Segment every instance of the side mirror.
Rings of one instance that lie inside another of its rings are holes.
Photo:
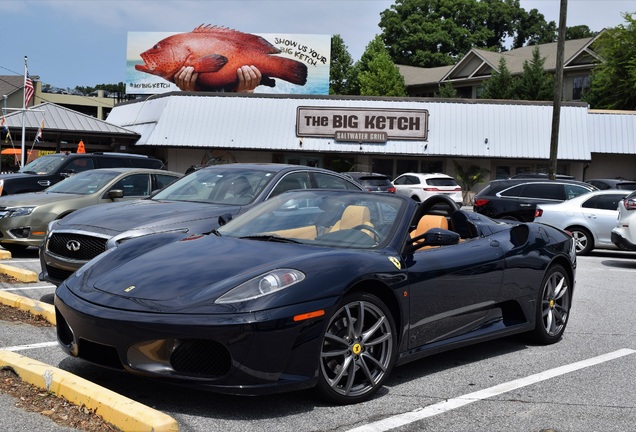
[[[69,169],[60,172],[60,176],[64,178],[68,178],[69,177],[75,173],[73,170]]]
[[[411,253],[425,246],[441,246],[458,244],[460,241],[460,235],[456,232],[440,228],[431,228],[423,234],[411,239],[411,242],[406,247],[404,252]]]
[[[119,189],[113,189],[108,192],[108,197],[112,200],[114,200],[118,198],[123,198],[124,196],[123,190]]]

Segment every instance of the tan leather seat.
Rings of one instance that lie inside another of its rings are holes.
[[[328,231],[331,232],[339,230],[350,229],[355,226],[365,224],[365,225],[374,226],[370,221],[370,212],[368,207],[364,206],[351,205],[346,207],[341,217]]]
[[[432,228],[437,228],[448,229],[448,221],[446,217],[439,215],[424,215],[420,220],[415,230],[411,232],[410,237],[414,238],[425,233],[427,231]]]

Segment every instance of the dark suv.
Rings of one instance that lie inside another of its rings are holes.
[[[598,189],[592,185],[574,180],[553,180],[537,178],[530,178],[520,179],[512,179],[494,180],[474,197],[473,211],[494,218],[514,220],[529,222],[534,220],[535,208],[537,204],[558,203]]]
[[[366,189],[367,191],[374,192],[395,193],[395,188],[391,181],[390,177],[383,174],[366,172],[344,172],[343,174],[351,178]]]
[[[62,153],[41,156],[24,166],[19,172],[0,175],[0,195],[6,195],[40,191],[76,173],[97,168],[121,168],[125,167],[163,169],[164,165],[161,160],[141,155],[118,153],[93,153],[89,154],[77,153],[66,154]]]

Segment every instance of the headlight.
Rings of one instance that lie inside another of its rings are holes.
[[[234,303],[254,299],[282,290],[302,281],[305,277],[304,273],[294,269],[277,269],[261,275],[250,280],[232,289],[218,298],[215,303],[219,304]]]
[[[32,212],[36,207],[35,206],[31,206],[29,207],[10,207],[6,209],[8,213],[6,217],[10,217],[25,216],[31,214]]]

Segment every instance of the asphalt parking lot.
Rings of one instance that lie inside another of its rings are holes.
[[[431,430],[458,431],[632,431],[636,422],[636,390],[632,378],[636,373],[636,316],[633,312],[636,294],[632,280],[636,277],[636,254],[613,251],[599,251],[579,259],[571,319],[562,341],[548,347],[527,345],[518,338],[508,338],[434,356],[397,368],[377,397],[365,403],[349,406],[330,406],[316,399],[310,391],[254,398],[227,396],[173,387],[101,369],[66,356],[56,345],[54,330],[36,328],[26,324],[0,323],[2,329],[0,347],[82,378],[173,419],[181,431],[221,430],[226,431],[383,431],[388,430],[411,431]],[[65,430],[41,415],[17,411],[10,397],[0,394],[0,419],[6,430]],[[54,290],[53,286],[39,282],[1,285],[0,290],[34,300],[50,297]],[[30,250],[3,263],[30,271],[39,271],[37,252]]]

